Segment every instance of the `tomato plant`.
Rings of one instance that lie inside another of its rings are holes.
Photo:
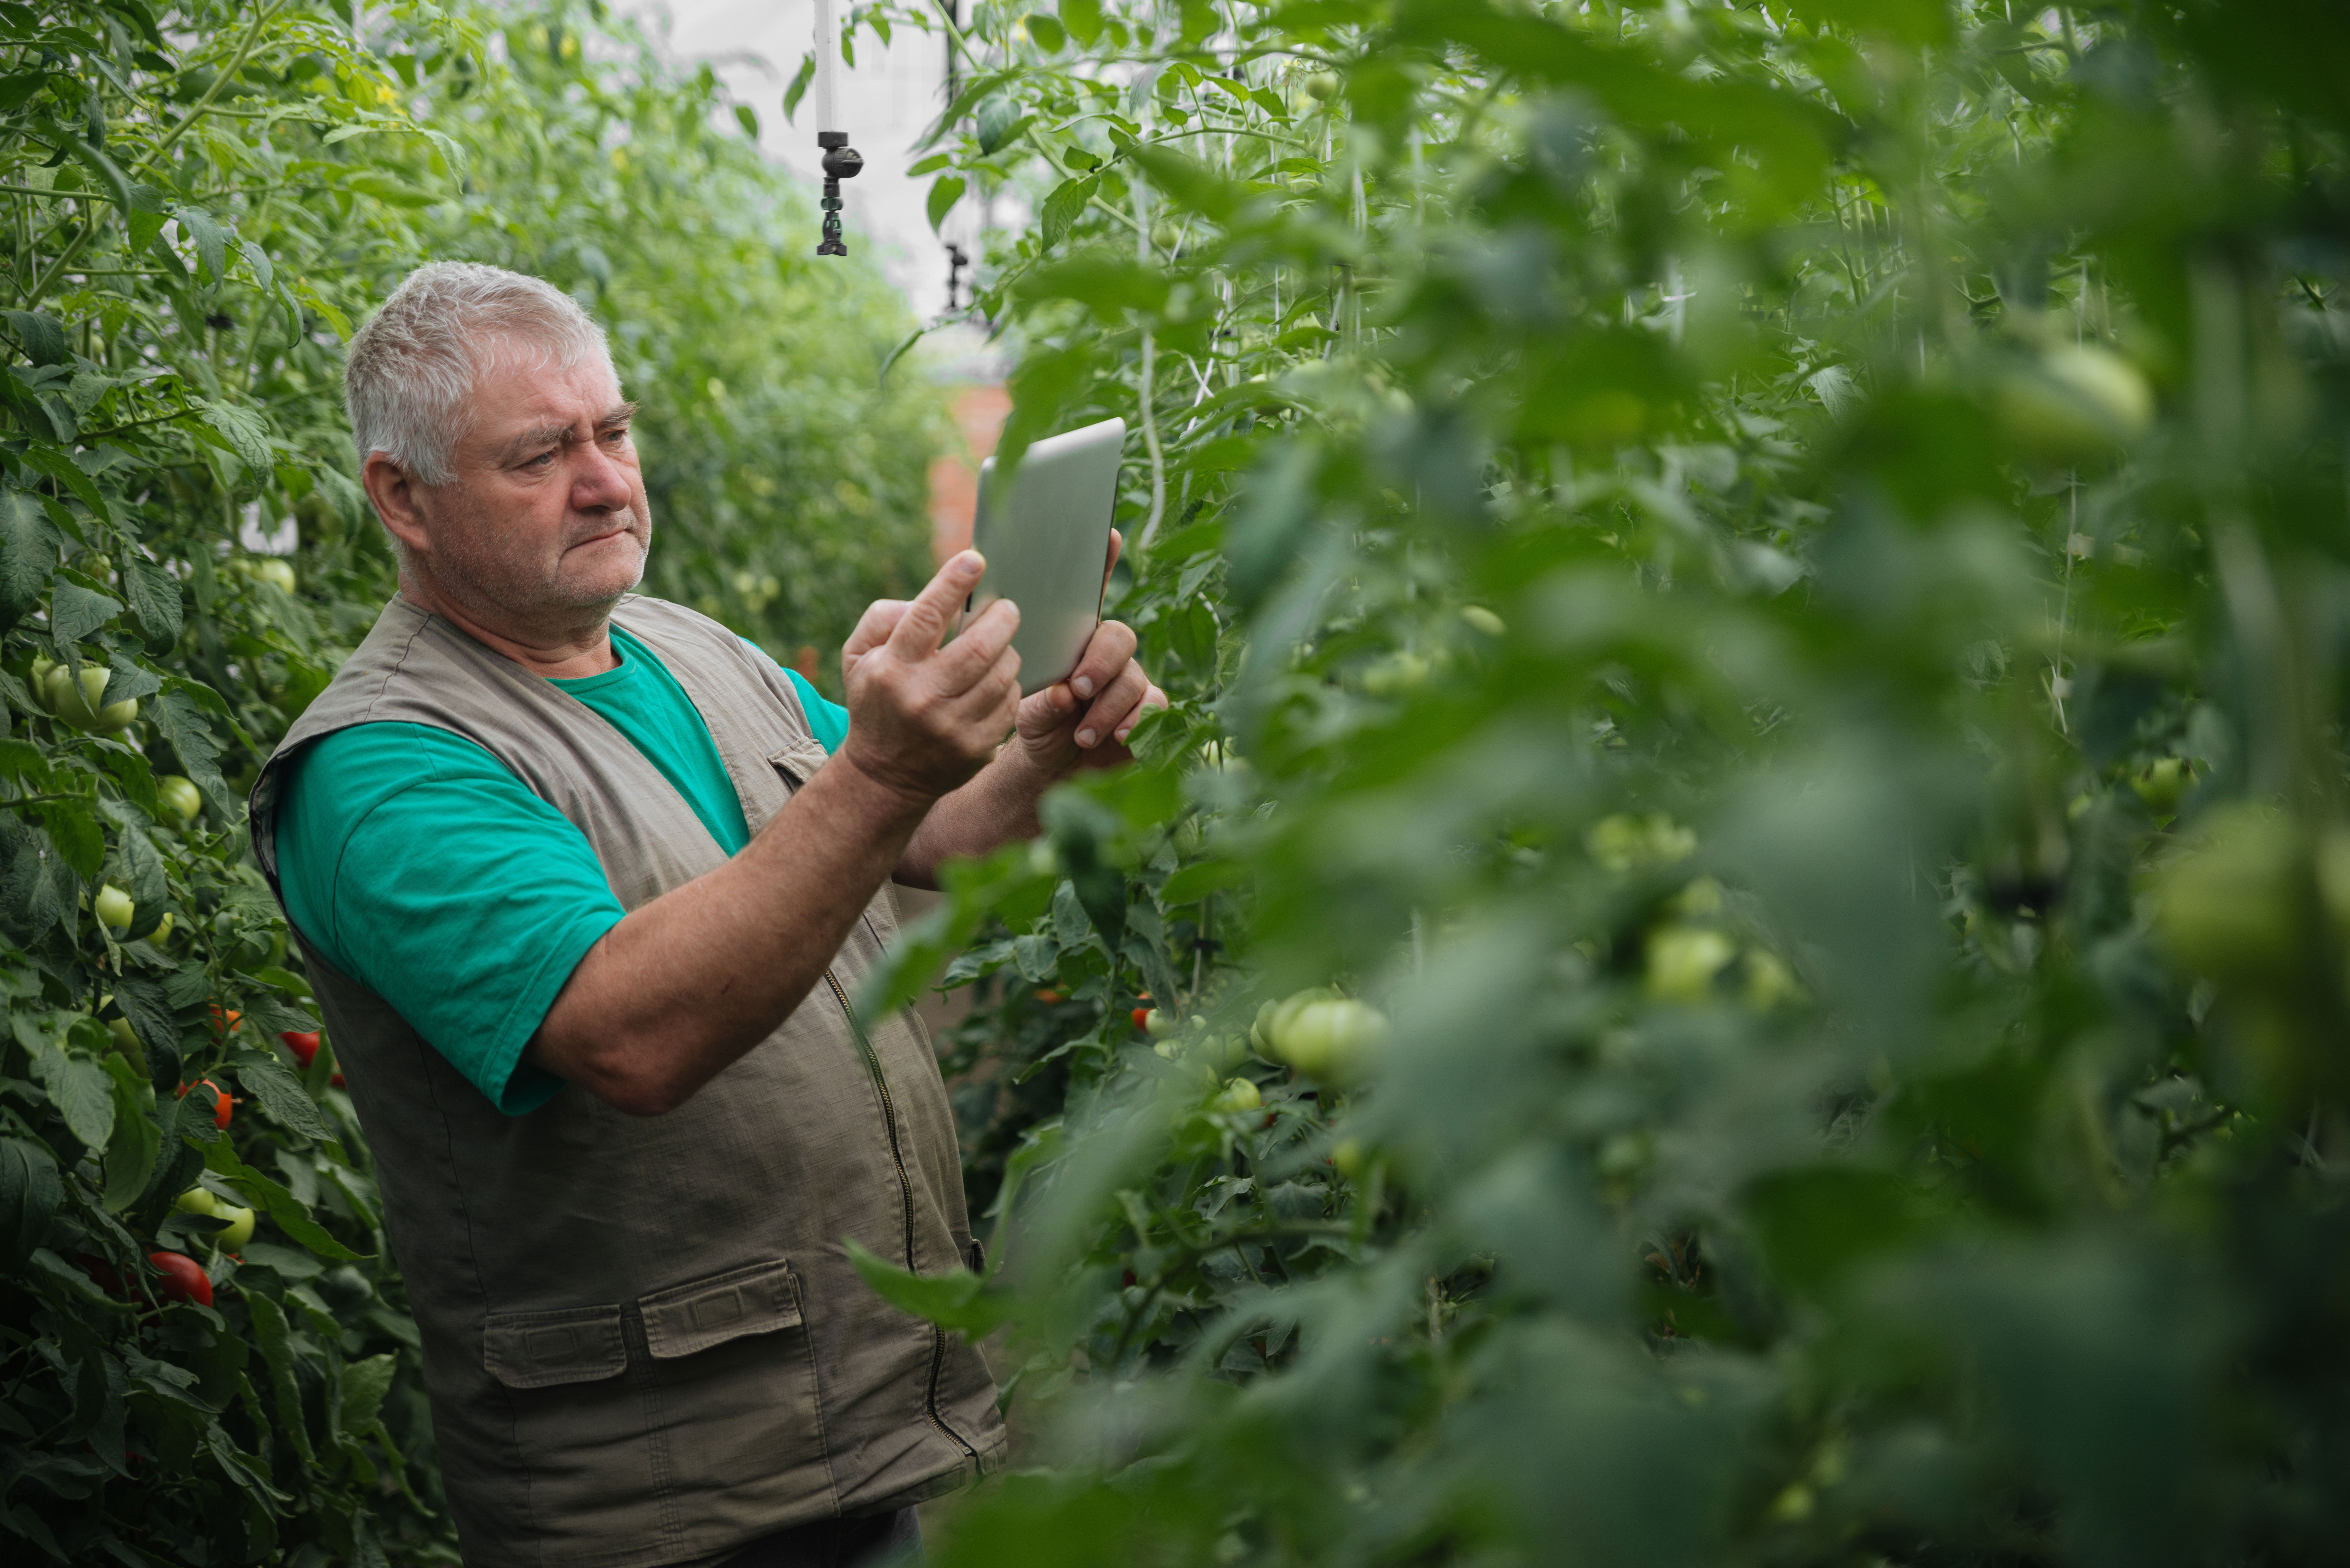
[[[962,867],[873,1000],[969,984],[980,1006],[950,1038],[974,1196],[994,1214],[992,1275],[943,1285],[869,1271],[884,1293],[973,1334],[1013,1323],[1011,1379],[1039,1461],[963,1507],[940,1552],[948,1564],[1026,1562],[1040,1540],[1137,1563],[2324,1562],[2350,1532],[2328,1459],[2345,1442],[2341,1272],[2345,1000],[2341,724],[2345,137],[2344,20],[2296,5],[1754,5],[1070,0],[859,12],[946,36],[961,85],[929,141],[934,213],[968,201],[1031,215],[998,236],[972,306],[1018,355],[1003,463],[1038,434],[1116,413],[1134,428],[1118,504],[1131,545],[1110,596],[1177,702],[1135,735],[1140,767],[1047,801],[1048,844]],[[1130,1011],[1146,989],[1170,1033],[1139,1038]]]

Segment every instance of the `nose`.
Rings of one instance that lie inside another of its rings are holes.
[[[595,441],[575,447],[570,501],[575,510],[584,513],[619,511],[629,506],[633,494],[627,470]]]

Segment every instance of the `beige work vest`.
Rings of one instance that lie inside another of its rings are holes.
[[[882,1303],[851,1269],[843,1239],[926,1275],[973,1260],[952,1116],[924,1030],[909,1012],[856,1029],[848,1003],[895,929],[886,887],[853,929],[824,980],[775,1033],[678,1109],[656,1117],[628,1116],[573,1086],[527,1116],[505,1116],[383,1000],[301,944],[336,1053],[375,1159],[388,1229],[421,1333],[442,1469],[466,1561],[479,1568],[642,1568],[710,1556],[796,1522],[898,1507],[942,1492],[999,1462],[1004,1441],[989,1373],[976,1351]],[[726,855],[655,766],[591,709],[441,619],[396,598],[342,670],[282,741],[255,785],[251,815],[256,857],[275,886],[274,810],[284,762],[307,742],[359,722],[432,724],[480,744],[587,836],[622,907],[632,909],[723,864]],[[755,836],[825,760],[788,680],[718,624],[673,604],[631,597],[612,618],[657,653],[704,719]]]

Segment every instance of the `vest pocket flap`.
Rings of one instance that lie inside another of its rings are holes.
[[[803,785],[825,763],[828,754],[819,742],[811,739],[795,742],[771,753],[766,760],[794,786]]]
[[[639,1302],[648,1349],[653,1357],[665,1359],[687,1356],[737,1338],[799,1325],[803,1322],[797,1286],[788,1260],[751,1266],[643,1297]]]
[[[624,1372],[628,1362],[620,1307],[617,1304],[556,1311],[493,1314],[485,1320],[484,1367],[505,1386],[525,1389],[599,1380]]]

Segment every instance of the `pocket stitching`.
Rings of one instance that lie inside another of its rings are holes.
[[[805,1319],[799,1282],[788,1258],[775,1262],[749,1265],[640,1297],[637,1303],[650,1356],[658,1361],[682,1359],[743,1338],[804,1325]],[[762,1298],[744,1303],[746,1310],[733,1322],[711,1329],[691,1326],[690,1308],[727,1290],[741,1293],[758,1292]],[[675,1329],[666,1321],[684,1308],[689,1323]]]

